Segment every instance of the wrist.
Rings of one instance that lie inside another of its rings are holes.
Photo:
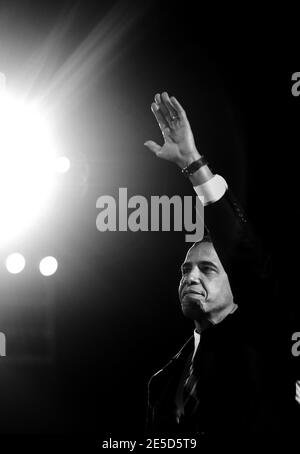
[[[202,184],[210,180],[214,175],[208,166],[207,164],[199,169],[193,174],[189,177],[189,179],[194,187]]]
[[[177,162],[177,165],[182,169],[188,166],[199,159],[201,157],[200,153],[196,150],[193,151],[193,152],[181,159]]]

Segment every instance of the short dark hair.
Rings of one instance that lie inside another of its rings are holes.
[[[205,232],[203,238],[200,240],[197,241],[192,245],[195,246],[198,244],[201,244],[203,242],[208,242],[213,244],[213,242],[210,234],[208,233],[210,232]]]

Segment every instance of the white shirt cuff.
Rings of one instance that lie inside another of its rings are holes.
[[[224,195],[228,187],[225,179],[221,176],[217,174],[209,180],[201,185],[194,187],[195,192],[197,193],[198,197],[204,197],[204,206],[208,205],[217,201]]]

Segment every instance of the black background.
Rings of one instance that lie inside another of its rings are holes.
[[[264,241],[273,252],[276,271],[283,286],[282,304],[276,308],[288,322],[290,334],[299,330],[297,235],[295,221],[298,205],[296,201],[299,100],[291,94],[291,75],[298,70],[296,12],[273,7],[265,11],[250,4],[222,7],[201,2],[136,2],[62,3],[61,2],[1,2],[1,21],[7,25],[6,36],[1,48],[1,69],[12,84],[22,90],[22,75],[31,56],[36,52],[58,23],[62,23],[73,14],[70,26],[48,55],[31,87],[31,94],[42,93],[63,64],[96,26],[120,7],[122,20],[110,34],[114,38],[122,23],[133,22],[109,52],[105,64],[99,59],[77,86],[66,95],[55,118],[57,133],[73,164],[72,170],[62,185],[59,199],[45,229],[40,224],[25,238],[28,251],[33,244],[41,249],[50,244],[61,260],[61,267],[52,280],[56,354],[54,361],[28,363],[0,358],[1,433],[68,434],[73,441],[80,434],[96,443],[111,436],[119,439],[126,434],[142,437],[145,423],[147,380],[176,352],[191,333],[193,325],[181,316],[177,295],[180,265],[188,246],[184,240],[184,233],[150,232],[100,232],[96,230],[96,199],[102,195],[118,196],[118,187],[128,187],[128,195],[193,195],[192,187],[171,164],[157,159],[142,145],[145,140],[152,139],[161,142],[160,133],[150,110],[154,94],[166,90],[180,100],[188,114],[198,147],[208,158],[213,168],[225,177],[241,201]],[[9,285],[17,285],[21,295],[28,279],[33,277],[28,273],[17,282],[12,280]],[[300,370],[296,360],[288,350],[295,377]],[[88,59],[82,59],[72,72],[89,67]],[[103,42],[100,38],[93,52],[97,56]],[[270,328],[270,345],[278,326]],[[66,77],[64,89],[71,84]]]

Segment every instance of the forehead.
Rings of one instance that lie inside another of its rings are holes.
[[[219,265],[221,265],[221,263],[218,256],[212,243],[208,242],[204,242],[200,243],[197,243],[190,248],[187,253],[184,262],[185,263],[187,262],[196,263],[200,261],[211,261]]]

